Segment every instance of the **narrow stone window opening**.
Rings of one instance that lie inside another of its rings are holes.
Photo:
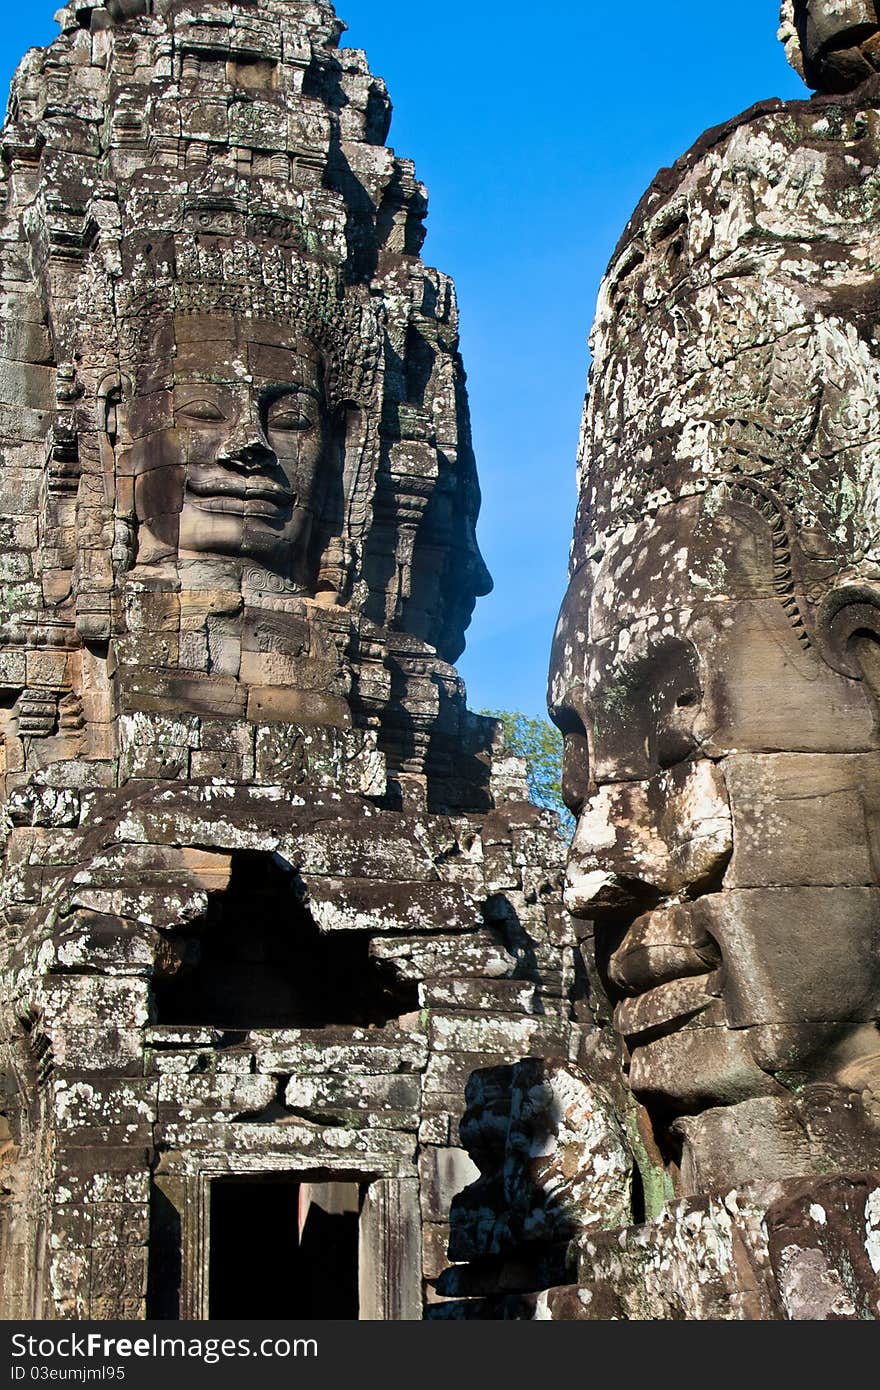
[[[354,931],[321,932],[303,900],[301,886],[292,870],[271,854],[241,851],[233,856],[229,887],[223,892],[210,895],[208,912],[200,920],[165,936],[155,969],[153,995],[155,1020],[159,1025],[210,1026],[231,1030],[343,1026],[380,1027],[418,1008],[417,985],[398,980],[391,967],[370,957],[370,934]]]

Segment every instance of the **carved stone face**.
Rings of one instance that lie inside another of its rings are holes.
[[[556,639],[551,684],[554,716],[566,734],[566,796],[579,818],[569,865],[567,899],[571,911],[595,922],[597,963],[614,1005],[614,1027],[624,1041],[631,1088],[655,1111],[668,1117],[765,1096],[784,1095],[814,1081],[849,1085],[862,1065],[880,1052],[876,1021],[880,1016],[880,748],[871,693],[864,683],[835,673],[817,653],[803,625],[804,597],[781,599],[784,563],[772,526],[756,509],[710,495],[675,502],[616,536],[602,557],[584,567],[567,594]]]
[[[878,43],[879,17],[875,0],[794,0],[793,15],[803,60],[804,74],[809,85],[831,92],[845,92],[853,89],[880,68],[880,47]]]
[[[228,556],[252,560],[299,584],[307,581],[309,540],[326,481],[328,439],[322,362],[308,340],[291,338],[274,326],[188,318],[178,323],[172,387],[155,392],[138,393],[128,412],[127,429],[131,442],[122,464],[133,476],[134,509],[138,525],[138,564],[151,564],[171,557]]]

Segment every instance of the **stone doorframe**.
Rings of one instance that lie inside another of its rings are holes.
[[[353,1172],[336,1175],[321,1171],[321,1181],[342,1181],[356,1183],[365,1189],[359,1224],[359,1287],[360,1321],[420,1321],[423,1317],[421,1216],[418,1179],[408,1178],[378,1178]],[[181,1222],[181,1266],[180,1317],[184,1320],[208,1320],[211,1182],[215,1179],[289,1173],[291,1180],[304,1181],[313,1176],[314,1170],[282,1169],[272,1166],[241,1171],[207,1168],[181,1178],[157,1176],[153,1181],[178,1210]]]

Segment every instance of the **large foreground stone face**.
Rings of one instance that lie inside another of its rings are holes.
[[[629,1086],[649,1114],[658,1151],[679,1192],[692,1193],[755,1179],[878,1167],[880,1142],[875,1096],[880,1075],[880,906],[877,846],[880,410],[880,267],[877,263],[879,96],[873,80],[848,96],[760,106],[708,136],[650,188],[624,235],[601,291],[581,461],[581,500],[570,585],[556,639],[550,698],[568,743],[567,795],[580,818],[568,869],[567,906],[586,921],[599,984],[607,996]]]
[[[810,102],[766,103],[710,133],[650,187],[625,232],[601,289],[583,431],[570,585],[557,630],[550,679],[550,708],[566,739],[564,794],[578,821],[567,869],[565,904],[575,915],[597,1029],[582,1034],[577,1066],[548,1061],[477,1073],[460,1133],[481,1174],[453,1203],[451,1254],[468,1263],[448,1271],[438,1287],[458,1300],[431,1311],[438,1318],[863,1320],[880,1317],[880,910],[877,805],[880,650],[880,339],[878,13],[872,0],[798,0],[783,6],[782,36],[801,73],[824,93]]]
[[[875,4],[809,0],[783,7],[782,38],[810,84],[824,92],[810,102],[766,103],[707,135],[648,191],[625,232],[601,289],[580,460],[580,499],[569,586],[555,639],[550,707],[566,738],[565,796],[579,820],[567,868],[566,906],[576,915],[597,1018],[605,1020],[607,1044],[588,1034],[579,1058],[594,1109],[612,1095],[636,1160],[636,1225],[597,1230],[590,1215],[571,1221],[568,1247],[528,1263],[528,1239],[509,1249],[493,1289],[484,1256],[447,1285],[472,1298],[442,1316],[570,1318],[877,1318],[877,1173],[880,1168],[880,902],[876,843],[880,605],[880,266],[877,255],[880,95]],[[513,1102],[503,1111],[518,1140],[469,1142],[484,1175],[471,1189],[467,1232],[480,1218],[479,1200],[530,1136]],[[562,1118],[548,1140],[548,1154],[566,1141]],[[484,1106],[486,1135],[500,1129]],[[542,1273],[560,1286],[541,1294]]]
[[[337,48],[342,26],[329,4],[298,0],[119,3],[64,8],[56,43],[27,56],[15,79],[2,144],[3,311],[0,332],[0,661],[3,813],[0,1308],[4,1317],[420,1316],[445,1265],[450,1201],[475,1173],[457,1135],[470,1073],[532,1055],[568,1055],[576,977],[573,931],[561,903],[562,845],[554,819],[528,803],[522,763],[505,755],[495,723],[469,714],[454,667],[476,598],[491,586],[474,537],[479,502],[451,282],[420,260],[427,197],[410,164],[385,147],[391,104],[361,52]],[[335,1240],[349,1263],[334,1274],[321,1253]]]

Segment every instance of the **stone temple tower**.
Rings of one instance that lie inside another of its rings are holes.
[[[568,1056],[581,989],[571,924],[561,904],[562,845],[553,817],[527,802],[522,766],[505,755],[496,724],[468,713],[455,666],[476,598],[492,587],[474,537],[479,501],[452,283],[420,260],[427,198],[411,164],[387,147],[391,103],[360,51],[338,48],[343,25],[324,0],[83,0],[60,11],[58,39],[26,56],[15,78],[0,146],[0,516],[0,759],[4,847],[0,928],[0,1308],[5,1318],[421,1317],[445,1265],[450,1198],[475,1175],[457,1131],[472,1072],[524,1057]]]

